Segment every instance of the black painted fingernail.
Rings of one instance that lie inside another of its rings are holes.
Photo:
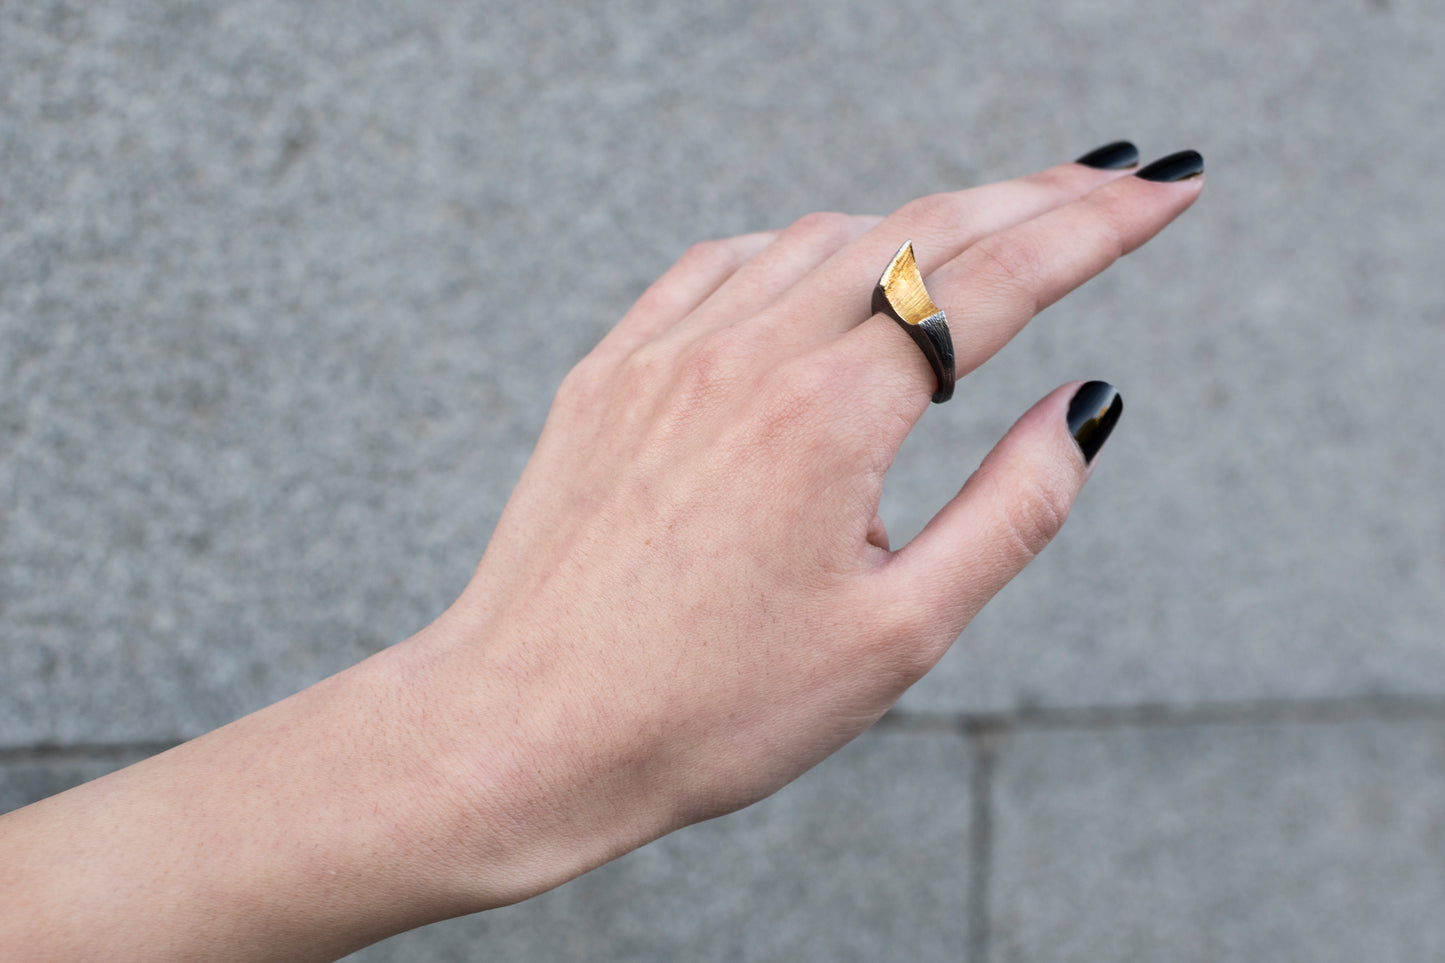
[[[1122,397],[1112,385],[1101,381],[1090,381],[1081,386],[1076,392],[1070,403],[1067,416],[1068,427],[1085,459],[1086,464],[1091,462],[1111,433],[1123,410]]]
[[[1139,165],[1139,153],[1137,147],[1129,141],[1117,141],[1092,150],[1076,159],[1076,163],[1099,169],[1112,170],[1122,170]]]
[[[1194,150],[1185,150],[1167,156],[1153,162],[1133,175],[1142,179],[1159,182],[1177,182],[1202,175],[1204,170],[1204,162],[1201,154]]]

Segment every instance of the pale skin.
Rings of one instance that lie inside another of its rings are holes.
[[[681,826],[740,808],[773,793],[869,727],[939,659],[979,609],[1053,538],[1091,471],[1065,425],[1073,384],[1055,390],[1024,415],[919,537],[893,550],[877,514],[885,471],[934,392],[935,377],[918,349],[890,318],[869,315],[871,287],[902,241],[911,237],[931,294],[954,327],[960,379],[991,356],[1039,311],[1152,237],[1197,199],[1202,177],[1168,184],[1068,163],[1028,177],[911,202],[884,219],[813,214],[784,229],[697,245],[663,276],[562,383],[541,438],[468,587],[450,610],[411,638],[319,684],[176,749],[0,818],[0,957],[9,960],[326,960],[427,922],[525,900]]]

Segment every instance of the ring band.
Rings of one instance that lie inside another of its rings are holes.
[[[873,293],[872,310],[892,317],[909,335],[926,357],[937,378],[937,389],[932,398],[933,403],[941,403],[951,399],[956,379],[954,351],[945,313],[934,304],[927,292],[909,239],[904,243],[882,274]]]

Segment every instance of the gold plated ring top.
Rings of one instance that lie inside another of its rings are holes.
[[[932,398],[933,403],[942,403],[952,397],[956,380],[954,351],[945,313],[934,304],[926,289],[909,239],[904,243],[882,274],[873,293],[872,310],[892,317],[909,335],[926,357],[937,378],[937,389]]]

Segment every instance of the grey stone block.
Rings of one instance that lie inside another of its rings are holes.
[[[1104,376],[1122,387],[1129,409],[1063,539],[991,608],[907,705],[942,710],[1376,694],[1441,695],[1445,516],[1433,482],[1445,469],[1445,430],[1429,403],[1445,338],[1437,264],[1445,206],[1434,167],[1445,132],[1431,123],[1445,13],[1419,0],[1330,6],[1233,0],[1186,12],[1141,0],[1033,5],[733,3],[686,10],[638,1],[568,11],[521,4],[40,2],[0,9],[0,679],[0,745],[188,737],[273,700],[415,630],[453,599],[481,551],[563,373],[690,240],[781,224],[813,208],[884,211],[914,195],[1038,169],[1115,136],[1132,136],[1151,154],[1195,144],[1210,162],[1206,199],[1166,236],[1046,316],[925,420],[893,472],[884,510],[899,538],[918,528],[1018,413],[1055,383]]]
[[[993,960],[1343,961],[1415,961],[1445,956],[1445,924],[1438,911],[1445,889],[1445,725],[1439,722],[1197,726],[1019,734],[1003,740],[993,777],[993,832],[988,940]]]
[[[772,798],[742,812],[685,829],[530,902],[414,931],[353,955],[357,963],[488,960],[667,961],[957,961],[966,953],[972,769],[968,745],[960,734],[874,730]]]

